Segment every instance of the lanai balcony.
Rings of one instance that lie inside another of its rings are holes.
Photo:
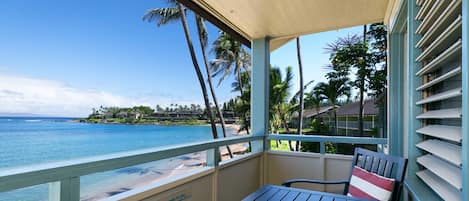
[[[270,0],[240,0],[236,1],[222,0],[178,0],[184,5],[230,34],[252,49],[252,70],[251,121],[252,135],[220,139],[197,143],[155,148],[10,169],[0,171],[0,193],[42,184],[49,185],[49,200],[80,201],[80,179],[88,175],[198,152],[206,159],[206,165],[190,172],[163,179],[111,196],[106,200],[217,200],[221,201],[240,200],[265,184],[279,185],[282,181],[293,178],[304,178],[325,180],[348,179],[352,156],[326,153],[326,143],[351,144],[364,144],[374,146],[377,151],[408,158],[409,162],[403,199],[424,200],[468,200],[468,166],[469,104],[467,89],[469,82],[467,52],[468,48],[467,35],[469,2],[465,1],[400,0],[304,0],[292,1]],[[270,52],[299,36],[372,23],[384,21],[389,30],[388,107],[387,138],[343,137],[304,135],[272,135],[268,133],[268,112]],[[318,153],[287,152],[271,150],[270,145],[271,140],[286,140],[319,143]],[[219,148],[227,145],[251,142],[251,152],[228,160],[220,160]],[[421,90],[453,77],[458,76],[452,83],[460,90],[437,93],[422,94]],[[344,186],[298,185],[296,187],[328,192],[341,193]],[[421,78],[433,69],[443,69],[442,73],[435,73],[436,78]],[[425,104],[452,99],[449,105],[428,106]],[[444,64],[460,64],[458,69],[446,71]]]

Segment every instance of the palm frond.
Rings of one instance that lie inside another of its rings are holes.
[[[290,100],[290,103],[296,103],[298,102],[301,91],[302,90],[298,90],[292,97]],[[308,82],[303,86],[303,91],[307,89],[309,85],[310,85],[315,82],[313,81],[315,80],[312,80]]]
[[[214,76],[220,76],[219,84],[227,77],[232,73],[235,76],[240,76],[242,72],[249,72],[251,63],[249,53],[243,49],[241,43],[225,32],[221,31],[219,36],[213,43],[213,45],[210,51],[213,55],[214,54],[216,59],[211,62],[214,70],[215,71]]]
[[[151,22],[155,22],[158,27],[169,23],[173,23],[179,20],[180,18],[180,10],[176,7],[168,7],[166,8],[160,8],[152,9],[148,10],[142,18],[143,21]]]

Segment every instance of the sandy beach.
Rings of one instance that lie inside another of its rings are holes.
[[[104,180],[101,182],[88,186],[83,186],[81,200],[90,201],[100,200],[101,199],[136,188],[147,185],[162,179],[176,175],[190,172],[198,168],[205,166],[206,162],[206,152],[198,152],[196,153],[189,154],[146,164],[121,169],[117,171],[118,176]],[[245,153],[248,147],[248,143],[242,143],[229,146],[234,156],[241,155]],[[231,159],[226,148],[227,147],[221,147],[220,152],[223,160]],[[239,130],[239,125],[228,124],[227,128],[237,131]],[[237,133],[235,132],[231,135],[243,135],[246,133]]]
[[[226,124],[226,128],[231,129],[236,132],[233,133],[233,135],[245,135],[247,134],[246,130],[242,130],[240,131],[241,126],[237,124]]]
[[[93,201],[98,200],[136,188],[147,185],[156,181],[172,176],[189,172],[205,165],[205,152],[199,152],[197,153],[189,154],[148,164],[121,169],[117,171],[119,175],[102,181],[92,185],[83,187],[82,195],[80,199],[87,201]]]
[[[229,145],[229,146],[232,151],[233,155],[242,155],[248,148],[248,143],[241,143],[237,144]],[[247,134],[245,130],[240,131],[240,125],[236,124],[226,124],[226,128],[230,129],[234,131],[232,134],[234,136],[240,136],[245,135]],[[220,151],[222,155],[222,160],[225,160],[229,159],[229,155],[227,150],[226,147],[222,147],[221,146]]]

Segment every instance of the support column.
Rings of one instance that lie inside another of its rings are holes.
[[[387,114],[388,123],[387,130],[388,135],[387,137],[389,140],[389,153],[392,155],[403,156],[402,149],[403,151],[402,144],[403,132],[402,124],[403,116],[408,114],[402,114],[403,108],[402,109],[403,97],[404,97],[402,88],[408,86],[401,86],[405,78],[403,78],[403,71],[404,65],[403,56],[403,47],[404,49],[403,40],[403,35],[399,29],[394,32],[390,33],[389,38],[389,52],[388,59],[389,57],[388,76],[388,104],[388,111],[392,111]]]
[[[422,136],[417,134],[416,135],[416,130],[421,127],[421,122],[415,118],[421,113],[421,107],[415,105],[416,101],[421,99],[421,94],[415,90],[421,83],[420,77],[416,76],[417,70],[421,68],[421,63],[414,61],[421,52],[421,49],[414,48],[417,42],[420,40],[421,36],[415,34],[416,29],[420,23],[414,19],[418,10],[418,9],[414,1],[408,1],[408,61],[408,68],[407,79],[409,84],[407,93],[407,101],[410,105],[408,112],[408,137],[409,135],[408,148],[409,153],[408,157],[409,161],[408,166],[409,178],[416,177],[415,172],[419,171],[418,165],[416,161],[417,157],[421,155],[421,151],[414,145],[422,141]]]
[[[252,41],[252,60],[251,95],[251,123],[252,135],[263,136],[268,135],[269,113],[269,83],[270,61],[269,38],[260,38]],[[252,145],[253,152],[263,151],[265,149],[269,149],[271,142],[265,141],[263,142],[253,142]]]
[[[270,67],[270,57],[269,38],[261,38],[259,39],[252,40],[252,63],[251,86],[251,123],[252,135],[265,136],[268,134],[269,116],[269,89]],[[259,184],[261,186],[268,183],[268,167],[267,154],[264,152],[261,162]],[[270,149],[270,141],[263,139],[265,140],[252,142],[252,152],[260,152]]]

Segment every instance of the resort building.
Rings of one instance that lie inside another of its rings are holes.
[[[303,114],[306,121],[310,121],[314,119],[315,118],[319,117],[322,115],[327,116],[325,115],[330,116],[331,112],[332,112],[333,108],[332,106],[324,106],[322,107],[310,109],[305,109],[304,114]],[[336,108],[338,107],[340,106],[336,106]]]
[[[358,121],[359,113],[359,102],[355,102],[347,104],[338,107],[336,114],[338,119],[337,126],[339,130],[339,135],[350,136],[360,136],[359,131],[358,133],[359,127],[359,119]],[[364,136],[372,136],[377,137],[378,133],[378,107],[375,103],[375,100],[364,100],[363,119],[363,126]],[[330,125],[333,125],[333,122],[329,122]]]
[[[353,155],[326,154],[326,143],[365,144],[376,146],[376,150],[408,159],[407,167],[380,164],[380,160],[371,161],[366,157],[361,157],[360,161],[377,172],[386,170],[390,175],[403,169],[407,172],[403,183],[403,190],[395,192],[403,200],[418,200],[422,201],[443,200],[453,201],[469,200],[469,10],[469,0],[305,0],[290,1],[268,0],[240,0],[236,1],[206,0],[177,0],[185,6],[238,39],[252,50],[251,111],[251,134],[163,148],[156,148],[39,165],[0,171],[0,191],[10,191],[35,185],[49,183],[50,200],[75,201],[80,200],[80,179],[88,175],[196,152],[206,152],[206,166],[189,173],[168,178],[112,196],[107,200],[189,200],[204,201],[209,200],[228,201],[242,200],[266,184],[279,185],[288,179],[301,178],[324,180],[350,179]],[[271,52],[300,36],[383,21],[388,28],[388,85],[386,133],[385,137],[320,136],[311,135],[273,135],[268,133],[269,111],[269,73]],[[320,143],[319,153],[286,152],[271,150],[269,142],[280,140]],[[227,145],[250,142],[250,153],[220,162],[219,148]],[[342,194],[345,185],[301,184],[293,187]],[[300,193],[292,194],[279,190],[297,201],[303,198]],[[264,192],[267,198],[272,194]]]
[[[309,128],[313,127],[313,123],[316,121],[320,121],[323,123],[327,123],[328,125],[332,122],[334,117],[333,114],[333,107],[331,106],[323,106],[323,107],[308,109],[304,109],[303,116],[303,128]],[[292,119],[290,122],[290,127],[295,128],[299,127],[298,126],[298,112],[294,112],[291,117]],[[340,107],[336,106],[336,109]],[[323,133],[326,134],[328,133]]]
[[[360,136],[359,131],[359,122],[358,118],[359,114],[359,102],[353,102],[340,106],[336,106],[337,123],[338,131],[337,135],[348,136]],[[309,109],[305,109],[303,114],[304,120],[303,128],[312,128],[314,121],[321,121],[322,123],[327,125],[330,129],[334,129],[335,125],[333,107],[331,106],[322,106],[324,107]],[[369,136],[377,137],[379,129],[380,128],[378,114],[379,116],[379,109],[375,102],[376,100],[371,99],[364,101],[363,124],[364,136]],[[293,128],[297,127],[297,113],[292,118],[291,125]],[[383,137],[383,132],[380,132],[380,136]],[[386,114],[382,114],[383,117]]]
[[[235,114],[235,112],[227,110],[224,110],[223,112],[223,116],[225,120],[225,123],[230,124],[238,122],[240,118]]]
[[[205,120],[207,119],[206,115],[202,112],[197,112],[193,111],[195,112],[156,112],[152,114],[149,118],[161,121],[171,121],[176,120],[174,121],[185,120]]]

